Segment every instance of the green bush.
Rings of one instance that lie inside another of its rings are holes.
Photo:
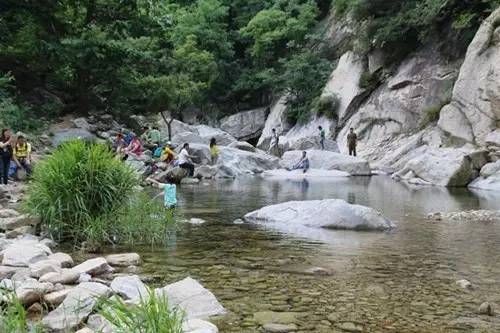
[[[167,299],[164,295],[160,295],[149,289],[147,296],[141,299],[137,305],[132,305],[126,304],[121,298],[115,298],[102,300],[99,307],[99,313],[114,326],[113,332],[120,333],[142,332],[149,333],[183,333],[182,329],[183,315],[178,310],[169,308]]]
[[[59,240],[72,240],[78,242],[84,241],[90,233],[95,233],[94,229],[104,230],[96,224],[104,225],[103,218],[120,208],[129,201],[138,180],[133,170],[115,158],[113,153],[104,145],[88,144],[81,141],[72,141],[61,146],[48,158],[37,165],[29,189],[25,207],[28,212],[42,217],[42,226],[49,232],[51,236]]]
[[[359,84],[360,88],[368,90],[372,90],[376,88],[380,80],[379,78],[379,74],[377,72],[373,73],[371,73],[367,71],[364,71],[360,77]]]
[[[340,101],[336,94],[329,94],[327,95],[323,95],[316,99],[315,106],[316,114],[319,116],[324,115],[330,119],[334,119],[337,115],[338,109],[340,105]]]

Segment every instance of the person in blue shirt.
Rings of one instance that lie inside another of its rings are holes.
[[[176,188],[176,186],[171,178],[167,178],[167,183],[162,183],[155,180],[151,178],[148,178],[148,181],[158,188],[163,189],[164,191],[164,206],[170,211],[175,209],[177,205]]]

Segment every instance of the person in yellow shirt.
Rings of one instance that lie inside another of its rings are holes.
[[[210,141],[210,145],[211,161],[211,165],[215,165],[217,162],[219,154],[219,150],[215,138],[212,138]]]
[[[168,164],[172,163],[175,159],[175,153],[173,150],[173,148],[171,142],[168,142],[166,146],[164,148],[161,155],[160,160],[165,162]]]
[[[30,175],[32,170],[31,167],[32,162],[31,157],[31,144],[27,142],[26,138],[22,135],[18,135],[16,143],[13,149],[13,154],[12,159],[14,163],[14,168],[11,169],[11,176],[14,176],[20,168],[25,170],[27,175]]]

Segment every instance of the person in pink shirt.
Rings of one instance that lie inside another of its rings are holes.
[[[130,154],[134,156],[132,157],[139,158],[142,156],[143,148],[141,143],[139,139],[135,134],[132,134],[132,139],[130,143],[124,151],[125,155],[124,160],[126,160]]]

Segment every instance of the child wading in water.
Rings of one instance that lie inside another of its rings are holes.
[[[176,190],[176,186],[171,178],[167,178],[167,183],[162,183],[155,180],[151,178],[146,179],[153,185],[159,188],[164,190],[164,207],[168,210],[167,215],[167,219],[173,218],[173,214],[177,204]]]

